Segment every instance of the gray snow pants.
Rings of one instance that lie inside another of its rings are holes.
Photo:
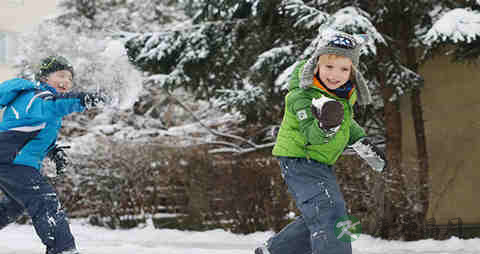
[[[337,183],[333,167],[325,164],[303,158],[278,157],[282,171],[282,175],[288,187],[289,192],[293,195],[297,206],[301,213],[299,217],[284,228],[267,241],[267,247],[271,254],[352,254],[351,243],[346,243],[337,239],[334,233],[334,225],[336,220],[340,217],[346,215],[345,203],[338,184]]]
[[[47,250],[47,254],[56,254],[64,251],[75,250],[76,248],[65,213],[62,209],[53,186],[46,181],[39,171],[34,168],[28,166],[8,164],[0,164],[0,189],[6,196],[0,202],[0,229],[13,222],[26,210],[31,218],[35,229],[42,242],[46,245]]]

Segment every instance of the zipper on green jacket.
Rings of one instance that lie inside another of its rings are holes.
[[[308,160],[312,159],[311,158],[307,149],[307,146],[310,145],[308,142],[302,147],[304,147],[304,151],[306,155],[306,159]]]

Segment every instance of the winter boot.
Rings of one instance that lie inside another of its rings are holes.
[[[254,254],[271,254],[268,249],[269,248],[264,247],[266,246],[263,246],[256,248]]]
[[[80,254],[80,252],[78,250],[74,249],[72,250],[67,250],[60,253],[61,254]]]

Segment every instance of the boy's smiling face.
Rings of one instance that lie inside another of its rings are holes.
[[[319,74],[320,79],[325,86],[330,89],[335,89],[340,87],[346,83],[350,79],[352,70],[352,62],[349,58],[341,56],[331,55],[320,55],[315,72]]]
[[[73,79],[72,74],[70,71],[66,70],[62,70],[51,73],[46,77],[45,82],[57,90],[57,92],[64,93],[69,91],[73,86]]]

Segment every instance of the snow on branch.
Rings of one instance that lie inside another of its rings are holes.
[[[336,12],[332,15],[328,26],[335,29],[344,30],[354,33],[357,33],[363,31],[368,31],[370,30],[375,31],[375,26],[370,22],[369,18],[369,14],[355,7],[350,6],[341,9]],[[381,41],[381,37],[377,37],[380,39]]]
[[[386,72],[387,79],[386,83],[395,88],[395,92],[390,99],[390,101],[396,101],[402,95],[407,91],[408,91],[415,87],[422,86],[424,81],[422,76],[403,65],[399,63],[389,62],[382,66],[382,67]]]
[[[287,58],[292,55],[292,51],[293,45],[289,45],[287,46],[276,47],[266,51],[257,57],[257,59],[253,66],[249,69],[252,71],[259,71],[263,69],[264,68],[271,68],[276,63],[279,65],[284,65],[284,61],[290,60]]]
[[[282,90],[288,88],[288,82],[290,74],[293,70],[295,65],[290,63],[296,63],[297,57],[294,51],[295,45],[287,45],[285,46],[275,47],[264,52],[257,57],[255,63],[250,67],[250,71],[253,75],[263,77],[265,72],[270,72],[277,77],[275,81],[275,86]]]
[[[436,22],[423,38],[424,43],[429,46],[436,43],[447,42],[449,41],[455,43],[464,42],[469,43],[476,39],[480,38],[480,12],[467,9],[457,8],[446,13]]]
[[[302,55],[302,59],[308,57],[312,54],[319,43],[323,43],[322,37],[324,32],[328,30],[335,30],[347,32],[357,37],[361,37],[363,41],[361,53],[367,55],[376,55],[377,52],[376,43],[387,45],[383,37],[377,30],[370,20],[370,15],[366,12],[356,7],[350,6],[340,9],[332,15],[327,17],[318,28],[319,32],[317,36],[304,51]]]
[[[329,14],[321,11],[315,8],[307,6],[302,0],[287,0],[282,3],[285,8],[290,15],[300,18],[295,22],[294,26],[304,25],[305,27],[309,29],[316,26],[319,26],[326,22],[329,17]]]
[[[370,20],[370,15],[366,12],[360,9],[355,7],[349,6],[339,10],[331,16],[328,23],[323,26],[337,30],[346,31],[352,34],[365,34],[365,41],[364,46],[362,49],[362,53],[376,55],[376,48],[375,43],[387,44],[383,37],[377,30]]]
[[[217,91],[220,95],[216,101],[221,109],[225,109],[229,107],[240,106],[246,106],[249,104],[255,103],[260,98],[264,97],[264,91],[261,89],[263,88],[250,86],[245,89],[218,89]]]

